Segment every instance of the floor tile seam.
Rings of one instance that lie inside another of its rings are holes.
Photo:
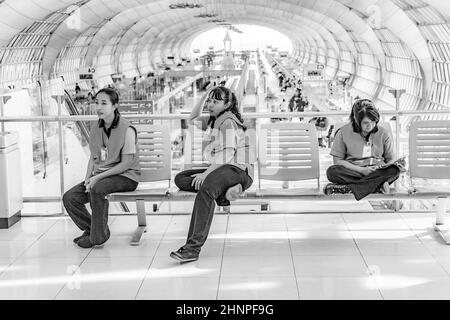
[[[168,222],[164,232],[161,238],[160,239],[157,247],[150,262],[142,280],[135,295],[133,300],[137,300],[137,298],[142,287],[146,279],[149,272],[150,268],[154,261],[157,253],[161,244],[161,242],[165,235],[171,223],[174,218],[174,214],[170,216],[170,221]]]
[[[228,231],[230,216],[230,212],[228,212],[227,217],[226,224],[225,233],[223,241],[222,253],[221,258],[221,262],[219,272],[217,287],[216,295],[215,300],[218,300],[219,298],[220,287],[222,272],[224,256],[225,248],[225,244],[227,239]]]
[[[44,236],[58,221],[57,219],[46,231],[32,241],[16,258],[12,259],[12,260],[4,270],[0,272],[0,277],[15,263],[20,260],[20,259],[25,253],[28,250]]]
[[[413,232],[415,236],[422,245],[424,246],[427,251],[436,262],[442,268],[446,274],[450,277],[450,271],[447,270],[438,259],[437,259],[435,254],[433,254],[432,250],[428,248],[422,240],[415,231],[421,229],[415,229],[410,226],[411,231]],[[410,225],[406,222],[406,218],[402,215],[401,214],[399,215],[405,222],[408,226]],[[424,230],[429,230],[432,228],[428,228]],[[439,240],[434,240],[437,241]]]
[[[87,254],[82,260],[79,264],[77,269],[73,272],[71,276],[72,276],[77,272],[79,271],[82,265],[87,259],[92,252],[93,250],[93,248],[90,248],[88,253]],[[67,281],[61,288],[58,292],[53,299],[55,301],[58,296],[66,286],[67,285]],[[114,222],[110,225],[113,225],[116,220],[116,216],[114,220]],[[75,246],[77,245],[75,244],[74,244]]]
[[[297,279],[297,275],[295,265],[295,261],[293,255],[291,242],[289,230],[289,226],[287,221],[287,217],[285,213],[284,218],[284,220],[286,228],[288,235],[288,240],[290,255],[293,269],[294,275],[297,292],[297,299],[300,300],[301,300],[300,289],[298,281],[295,279]]]
[[[425,246],[425,241],[421,239],[415,231],[419,230],[423,230],[421,229],[412,229],[411,227],[411,230],[414,234],[418,240],[425,248],[430,255],[434,258],[436,262],[440,264],[439,262],[436,258],[437,255],[433,254],[433,252],[426,244]],[[429,231],[433,229],[431,227],[429,228],[424,229],[425,231]],[[438,237],[437,239],[433,239],[434,242],[439,242],[439,241]],[[447,272],[444,267],[445,272],[450,276],[450,272]],[[401,217],[404,219],[405,219],[403,216]],[[434,233],[435,235],[435,230]]]
[[[437,256],[432,256],[435,261],[444,271],[447,275],[449,278],[450,276],[450,271],[448,270],[447,269],[436,257]]]
[[[87,254],[78,265],[76,269],[77,270],[74,270],[70,276],[72,277],[75,273],[79,272],[82,265],[86,260],[90,254],[92,252],[93,248],[90,248],[88,253]],[[58,296],[70,281],[69,279],[67,282],[63,284],[63,285],[58,291],[54,298],[51,300],[56,300],[56,299]],[[80,248],[75,244],[74,242],[74,246],[76,246],[79,250]]]
[[[350,234],[351,234],[355,245],[366,267],[367,272],[369,269],[369,265],[360,249],[352,231],[350,229]],[[378,283],[376,282],[374,283],[377,285],[377,289],[380,296],[382,300],[385,300],[384,296]],[[345,218],[344,214],[341,214],[341,217],[347,227],[349,228],[348,225],[347,221]],[[375,279],[372,274],[373,273],[369,273],[369,277],[374,281]]]

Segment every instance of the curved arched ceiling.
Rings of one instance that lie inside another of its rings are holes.
[[[122,36],[114,52],[118,55],[122,54],[130,44],[137,42],[136,57],[147,51],[152,51],[148,56],[155,60],[163,60],[167,54],[182,56],[187,54],[187,49],[195,36],[217,26],[206,18],[194,18],[201,13],[218,13],[218,19],[223,19],[232,24],[254,24],[269,27],[284,33],[291,39],[297,53],[307,48],[313,52],[323,51],[326,55],[331,52],[335,53],[340,62],[343,44],[347,47],[356,66],[357,73],[362,55],[371,54],[376,61],[374,68],[378,69],[379,78],[374,80],[378,83],[377,93],[381,90],[385,78],[389,72],[386,57],[386,48],[382,46],[378,30],[387,29],[395,35],[402,44],[409,48],[419,63],[423,82],[423,98],[433,89],[433,60],[428,41],[420,28],[420,24],[404,9],[417,6],[430,6],[445,18],[450,17],[450,5],[440,0],[341,0],[243,0],[239,2],[232,0],[194,0],[182,1],[202,4],[203,8],[169,9],[169,4],[178,2],[174,0],[85,0],[81,1],[59,0],[5,0],[0,6],[0,47],[14,47],[13,38],[37,21],[45,21],[52,13],[59,12],[66,16],[59,22],[47,21],[57,24],[49,35],[42,58],[42,74],[48,77],[61,50],[73,39],[80,36],[84,31],[93,26],[102,25],[91,40],[85,57],[86,65],[90,64],[108,40],[121,34]],[[370,52],[362,52],[355,42],[364,42]]]

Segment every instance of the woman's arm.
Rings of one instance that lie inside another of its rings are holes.
[[[395,151],[393,139],[391,135],[387,133],[383,140],[383,148],[384,152],[383,153],[383,157],[385,161],[385,163],[391,163],[395,161],[396,160],[396,156]]]
[[[340,165],[346,168],[356,172],[361,173],[360,170],[362,167],[355,165],[348,161],[337,157],[333,156],[333,161],[334,165]]]
[[[191,184],[198,191],[200,187],[206,178],[210,173],[224,165],[228,164],[233,162],[234,158],[235,150],[234,148],[226,148],[215,154],[215,159],[220,159],[220,161],[215,160],[215,163],[211,164],[203,173],[197,174],[192,175],[194,178]]]
[[[130,168],[135,156],[137,156],[136,149],[136,141],[137,137],[136,132],[131,126],[126,132],[125,143],[122,149],[121,160],[118,164],[112,167],[107,170],[96,175],[91,177],[87,182],[86,188],[88,192],[95,184],[98,181],[108,177],[121,174]]]
[[[340,165],[348,169],[361,174],[365,176],[369,174],[376,169],[373,167],[361,167],[354,164],[346,160],[345,159],[347,152],[346,144],[345,144],[343,135],[342,130],[338,130],[335,137],[330,153],[331,156],[333,156],[333,161],[334,165]]]
[[[219,135],[217,138],[220,142],[220,146],[214,154],[211,165],[207,169],[207,170],[200,174],[193,175],[194,178],[192,182],[192,186],[197,190],[198,190],[203,182],[210,173],[224,165],[228,164],[233,163],[236,150],[237,146],[236,145],[237,127],[233,120],[228,119],[221,126]]]
[[[205,177],[210,173],[220,167],[224,165],[229,164],[234,162],[234,157],[236,150],[237,149],[229,147],[225,149],[223,149],[215,154],[214,159],[215,159],[214,163],[209,166],[207,170],[203,173]]]
[[[206,92],[206,93],[201,99],[194,107],[191,112],[189,116],[188,121],[191,124],[193,124],[193,121],[199,117],[200,117],[201,114],[207,98],[208,98],[210,91],[210,90]]]
[[[99,181],[110,176],[118,175],[124,172],[128,169],[130,168],[131,163],[133,160],[134,154],[123,154],[122,157],[121,162],[115,166],[111,168],[106,171],[91,177],[85,183],[86,188],[86,192],[90,192],[94,185]]]
[[[92,155],[91,155],[88,163],[87,170],[85,178],[85,184],[88,180],[92,175],[94,166],[94,161]]]
[[[350,162],[340,158],[333,156],[333,161],[334,165],[340,165],[348,169],[356,172],[361,174],[365,176],[376,170],[376,168],[372,166],[370,167],[362,167],[355,165]]]
[[[124,172],[129,169],[132,162],[134,158],[135,154],[122,154],[121,157],[121,162],[119,163],[115,166],[93,177],[94,178],[98,181],[107,177],[115,175],[118,175]]]

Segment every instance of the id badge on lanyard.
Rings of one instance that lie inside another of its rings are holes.
[[[108,156],[108,151],[106,147],[101,147],[101,148],[100,152],[101,150],[100,159],[102,161],[106,161],[106,160]]]
[[[372,146],[371,142],[366,142],[364,146],[363,151],[362,158],[367,158],[372,156]]]

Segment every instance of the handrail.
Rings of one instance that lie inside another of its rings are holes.
[[[243,118],[254,119],[286,118],[309,117],[325,116],[329,117],[338,116],[348,116],[350,112],[336,111],[332,111],[328,112],[285,112],[263,113],[242,113]],[[28,122],[41,121],[45,122],[72,121],[98,121],[98,116],[94,115],[76,116],[58,116],[8,116],[0,117],[0,122]],[[409,116],[432,115],[450,115],[450,109],[446,110],[427,110],[407,111],[380,111],[381,116]],[[122,116],[127,119],[137,119],[160,120],[177,120],[188,119],[189,114],[162,114],[146,115],[148,114],[134,115],[127,114]]]
[[[165,95],[161,97],[155,102],[155,106],[159,107],[159,105],[167,101],[172,97],[181,92],[185,89],[191,86],[194,82],[203,77],[203,73],[201,72],[196,75],[197,76],[190,77],[187,79],[181,84],[176,88]]]
[[[76,116],[80,115],[80,114],[70,94],[67,90],[64,90],[66,103],[69,109],[70,114]],[[89,131],[87,128],[86,124],[82,122],[81,123],[77,122],[78,129],[79,129],[83,137],[86,141],[89,141]]]
[[[282,65],[280,61],[279,61],[270,54],[267,52],[265,52],[266,58],[268,58],[277,64],[283,72],[284,73],[290,78],[294,77],[293,76],[293,73],[288,70],[287,68]],[[272,65],[271,66],[272,68]]]

